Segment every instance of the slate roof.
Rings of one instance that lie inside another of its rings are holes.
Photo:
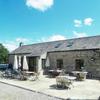
[[[80,38],[70,39],[57,41],[49,42],[39,43],[28,45],[24,45],[16,49],[12,52],[9,54],[28,54],[30,56],[39,56],[44,53],[47,52],[62,51],[77,50],[93,49],[100,49],[100,34],[99,36],[95,36],[87,37]]]

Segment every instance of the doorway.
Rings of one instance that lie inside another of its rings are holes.
[[[37,68],[36,67],[37,65],[37,61],[36,57],[29,57],[29,63],[28,61],[29,65],[29,71],[32,71],[37,72]]]
[[[46,59],[42,59],[42,69],[45,69],[46,68],[46,64],[45,66],[46,62]]]

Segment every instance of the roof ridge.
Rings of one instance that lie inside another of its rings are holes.
[[[56,41],[46,42],[32,44],[26,45],[22,45],[24,46],[19,47],[10,53],[14,54],[12,53],[16,53],[23,52],[21,53],[30,52],[36,52],[37,51],[41,53],[43,51],[52,50],[60,50],[61,52],[62,49],[69,50],[78,49],[82,49],[96,48],[100,48],[100,42],[97,41],[100,40],[100,35],[96,36],[92,36],[84,37],[69,39]],[[41,48],[42,50],[42,51],[40,50]],[[62,48],[61,46],[62,44]],[[84,47],[85,45],[85,48]]]
[[[83,39],[96,37],[100,37],[100,35],[95,35],[97,36],[92,36],[80,37],[76,38],[78,37],[74,38],[69,39],[69,38],[64,40],[60,40],[52,41],[43,42],[30,44],[24,45],[21,46],[28,46],[41,44],[45,44],[49,43],[58,42],[63,41],[61,42],[66,41],[75,40],[79,39]]]

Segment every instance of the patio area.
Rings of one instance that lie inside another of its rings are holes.
[[[75,81],[73,82],[73,86],[70,87],[70,89],[65,89],[57,88],[56,83],[56,78],[49,78],[46,76],[40,76],[39,79],[38,79],[35,81],[28,81],[30,80],[25,81],[21,81],[14,79],[8,79],[0,78],[0,82],[2,82],[13,85],[27,89],[28,89],[39,92],[49,95],[64,99],[69,99],[67,98],[74,99],[98,99],[100,95],[100,81],[98,80],[87,79],[84,81]]]

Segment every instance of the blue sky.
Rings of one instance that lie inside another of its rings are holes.
[[[100,23],[100,0],[0,0],[0,42],[5,46],[11,51],[18,47],[19,43],[19,42],[23,42],[25,44],[30,44],[39,42],[43,42],[50,41],[67,39],[72,38],[76,38],[80,37],[91,36],[100,35],[100,27],[99,29]]]

